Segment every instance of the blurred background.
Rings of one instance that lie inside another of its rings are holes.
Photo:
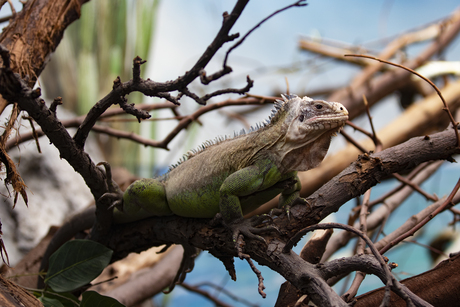
[[[235,1],[211,0],[194,1],[180,0],[159,1],[151,0],[93,0],[83,6],[81,18],[68,28],[63,39],[39,80],[47,102],[60,95],[63,99],[63,107],[70,111],[68,117],[83,115],[111,90],[113,80],[119,75],[122,81],[130,80],[132,73],[132,59],[137,55],[148,62],[142,66],[142,77],[161,82],[177,78],[193,65],[213,39],[222,23],[222,12],[232,10]],[[347,86],[355,75],[363,69],[358,65],[336,60],[301,48],[302,41],[316,42],[361,53],[377,55],[395,38],[405,33],[424,28],[445,18],[458,9],[459,1],[451,0],[436,1],[354,0],[347,1],[329,0],[311,0],[306,7],[290,9],[271,18],[247,38],[245,42],[230,54],[228,63],[233,69],[232,73],[206,87],[196,81],[189,89],[201,95],[226,87],[245,87],[247,74],[256,82],[250,92],[255,95],[274,96],[287,92],[319,98],[326,97],[336,89]],[[137,176],[150,177],[165,171],[169,165],[176,162],[187,150],[219,135],[231,134],[267,118],[271,105],[260,107],[230,107],[208,113],[179,134],[169,145],[169,151],[139,145],[129,140],[113,138],[103,134],[94,135],[93,140],[98,148],[92,159],[109,161],[113,167],[124,167]],[[193,284],[207,282],[221,287],[250,302],[250,306],[273,306],[280,286],[285,279],[268,269],[258,266],[265,279],[267,298],[263,299],[257,294],[257,279],[245,262],[236,260],[237,282],[231,281],[222,264],[205,251],[198,259],[195,269],[187,276],[186,283]],[[153,119],[140,123],[128,116],[100,123],[124,131],[131,131],[150,139],[163,139],[176,124],[175,120],[155,120],[175,116],[170,110],[152,111]],[[428,250],[414,244],[403,244],[401,248],[391,251],[387,256],[400,265],[394,272],[401,279],[426,271],[433,265]],[[252,0],[248,5],[232,31],[244,35],[261,20],[290,2],[285,1],[265,0]],[[405,110],[400,93],[391,93],[371,108],[371,114],[377,131],[395,119]],[[460,169],[457,165],[447,164],[422,186],[439,196],[449,193],[458,178]],[[159,306],[213,306],[213,303],[177,286],[172,294],[156,296],[155,301]],[[390,231],[427,205],[427,201],[419,195],[412,195],[385,226],[385,232]],[[452,217],[442,213],[417,240],[427,244],[447,233],[449,242],[458,235],[445,227]],[[451,62],[449,78],[456,79],[459,74],[460,46],[458,36],[437,59]],[[396,61],[413,58],[431,42],[426,41],[407,46],[395,55]],[[226,52],[233,43],[227,43],[207,67],[208,75],[220,69]],[[190,114],[200,107],[193,101],[183,97],[179,110],[181,114]],[[132,93],[127,102],[153,104],[165,101]],[[356,202],[351,202],[330,218],[336,221],[346,223],[349,212]],[[214,295],[234,306],[249,306],[245,303],[230,299],[219,290],[204,287]],[[383,285],[375,277],[367,277],[361,289],[361,293]],[[376,187],[371,197],[376,198],[397,183],[389,180]],[[347,142],[340,136],[333,140],[332,153],[343,147]],[[360,116],[353,120],[358,126],[369,129],[367,116]],[[213,97],[208,103],[219,102],[239,95]],[[20,146],[21,152],[35,147],[33,141]],[[334,257],[349,255],[354,251],[351,247]],[[346,288],[345,281],[336,286],[339,293]],[[0,14],[5,17],[9,13],[5,5]],[[47,231],[47,225],[42,225],[42,233]],[[346,131],[353,133],[353,129],[347,127]],[[356,133],[357,140],[364,138]],[[30,206],[34,206],[33,194]]]

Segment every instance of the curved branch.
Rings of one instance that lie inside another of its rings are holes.
[[[410,81],[411,73],[404,70],[393,70],[384,73],[372,79],[364,78],[367,82],[354,85],[353,84],[349,87],[343,88],[335,92],[326,99],[329,101],[340,101],[350,112],[349,116],[350,120],[361,114],[364,109],[364,105],[361,100],[364,94],[367,98],[371,106],[389,93],[394,91]],[[441,34],[415,58],[405,63],[406,67],[413,69],[418,67],[427,61],[433,56],[440,53],[448,46],[451,41],[455,39],[460,31],[460,9],[453,13],[448,22],[446,22]],[[358,75],[355,80],[362,78],[362,75]]]
[[[330,229],[339,228],[353,233],[365,241],[375,258],[378,262],[380,267],[380,274],[377,274],[386,285],[384,300],[389,301],[389,289],[391,289],[397,293],[400,297],[404,299],[409,306],[413,303],[414,298],[409,294],[403,291],[401,286],[391,273],[389,268],[385,261],[371,240],[362,232],[351,226],[338,223],[325,223],[310,226],[301,230],[287,242],[283,249],[283,253],[289,253],[293,246],[308,232],[318,229]],[[422,306],[431,306],[420,300],[417,305]],[[360,268],[358,272],[364,272]],[[337,276],[337,272],[332,276]],[[343,258],[341,262],[343,263]]]
[[[130,132],[122,131],[96,124],[92,127],[91,131],[104,134],[118,138],[127,139],[131,140],[145,146],[167,149],[169,142],[182,130],[188,127],[188,125],[194,121],[198,121],[200,116],[212,111],[229,106],[256,105],[260,105],[268,103],[272,103],[278,98],[272,97],[258,97],[254,98],[248,97],[244,97],[235,100],[229,99],[218,103],[210,104],[197,110],[193,113],[187,116],[178,116],[179,122],[173,130],[161,141],[143,138],[142,136]],[[34,139],[34,133],[30,131],[16,136],[8,140],[5,145],[5,150],[9,150],[15,146],[27,141]],[[174,110],[175,106],[168,103],[160,103],[158,104],[145,104],[137,105],[135,109],[147,111],[170,108]],[[84,116],[74,118],[60,121],[65,128],[76,128],[81,126],[84,120]],[[104,119],[118,115],[127,114],[121,109],[107,109],[99,118]],[[35,130],[37,138],[45,135],[42,129],[38,128]]]
[[[177,101],[167,94],[169,92],[185,90],[189,84],[202,74],[203,70],[221,47],[227,42],[235,39],[238,35],[229,35],[230,31],[243,11],[249,0],[239,0],[235,5],[233,11],[229,14],[225,12],[223,16],[223,22],[221,27],[213,41],[208,47],[192,68],[183,75],[172,81],[168,81],[163,83],[153,81],[149,79],[145,80],[141,79],[137,72],[140,68],[138,67],[143,61],[138,57],[134,59],[134,67],[135,79],[122,83],[118,78],[115,80],[113,90],[102,99],[89,111],[87,116],[75,135],[74,140],[78,147],[82,149],[89,133],[99,117],[112,105],[120,103],[120,97],[123,97],[130,93],[135,91],[143,93],[144,95],[165,98],[171,101]]]
[[[449,108],[447,103],[438,87],[430,80],[412,69],[403,65],[384,60],[376,57],[366,55],[350,54],[346,54],[343,56],[350,56],[361,57],[370,59],[374,60],[390,65],[398,67],[410,72],[415,75],[422,79],[431,85],[436,92],[440,98],[444,106],[443,110],[447,113],[452,124],[457,129],[458,124],[455,120],[453,115]],[[460,146],[460,138],[459,134],[457,130],[455,130],[457,139],[458,140],[457,145]],[[366,106],[368,105],[366,100],[364,99]]]
[[[413,168],[417,164],[427,161],[447,158],[460,152],[456,144],[456,138],[451,128],[443,132],[426,137],[416,137],[402,144],[385,150],[373,156],[361,156],[358,161],[353,164],[320,189],[308,199],[309,206],[299,205],[291,207],[291,219],[283,214],[273,221],[279,228],[284,230],[282,235],[264,235],[267,245],[258,240],[246,239],[245,253],[260,264],[265,265],[278,272],[304,293],[308,294],[317,305],[331,305],[344,306],[342,301],[336,301],[337,296],[323,280],[326,273],[317,270],[316,266],[305,261],[293,252],[286,254],[282,253],[284,242],[301,229],[315,224],[329,214],[336,211],[348,200],[359,195],[375,184],[381,179],[393,173]],[[224,255],[229,256],[237,256],[231,236],[223,227],[211,226],[208,219],[194,219],[171,216],[172,217],[151,218],[136,222],[136,228],[129,224],[115,226],[104,242],[108,247],[114,250],[113,260],[119,259],[131,252],[139,252],[153,246],[171,243],[181,243],[186,237],[188,243],[198,248],[207,250],[219,259]],[[328,299],[323,298],[329,295]]]
[[[229,49],[226,53],[223,64],[224,69],[229,66],[227,66],[228,57],[231,52],[244,42],[244,41],[248,36],[265,22],[274,16],[290,8],[295,7],[299,7],[306,6],[305,0],[299,0],[294,3],[276,11],[271,14],[265,18],[250,30],[239,40],[232,46]]]
[[[4,60],[5,67],[1,69],[0,78],[0,94],[9,102],[13,101],[17,102],[21,109],[27,111],[29,115],[39,124],[44,132],[59,151],[60,157],[65,159],[82,177],[96,199],[100,198],[107,190],[105,175],[93,162],[87,153],[81,150],[76,144],[60,121],[56,117],[54,112],[47,108],[43,99],[39,98],[39,91],[31,89],[26,82],[19,75],[12,72],[8,64],[9,51],[0,44],[1,55]],[[98,217],[98,221],[103,225],[100,229],[109,230],[112,220],[112,214],[103,206],[96,211]]]
[[[456,135],[451,127],[446,130],[429,136],[419,137],[415,137],[406,142],[382,151],[376,154],[370,155],[366,154],[359,156],[358,160],[353,163],[333,179],[324,185],[307,199],[312,211],[318,212],[318,220],[322,219],[331,213],[337,211],[342,204],[354,197],[362,194],[369,188],[375,185],[385,178],[389,177],[393,173],[410,170],[421,163],[426,161],[446,159],[450,159],[452,155],[460,153],[460,149],[456,147]],[[307,213],[300,213],[300,217]]]

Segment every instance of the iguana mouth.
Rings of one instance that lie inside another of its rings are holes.
[[[308,122],[312,122],[313,123],[305,128],[309,129],[314,130],[327,130],[332,129],[338,127],[344,126],[347,120],[348,120],[348,116],[347,115],[339,116],[333,116],[325,115],[327,116],[322,116],[314,117],[309,119]]]

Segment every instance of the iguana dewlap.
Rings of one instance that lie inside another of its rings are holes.
[[[114,222],[121,223],[143,219],[152,216],[178,215],[183,217],[204,218],[212,218],[219,212],[227,225],[237,224],[245,215],[281,193],[279,208],[289,207],[299,196],[300,182],[297,176],[297,171],[304,171],[316,167],[322,161],[328,150],[331,138],[343,127],[348,117],[348,112],[342,104],[292,95],[283,96],[283,101],[276,101],[275,107],[269,120],[259,126],[232,138],[218,141],[197,151],[189,152],[184,160],[174,167],[167,173],[159,178],[138,180],[128,187],[117,207],[122,210],[114,209]]]

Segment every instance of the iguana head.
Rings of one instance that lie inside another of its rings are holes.
[[[287,116],[283,122],[288,125],[285,137],[285,142],[298,143],[302,146],[312,142],[325,133],[333,134],[341,129],[345,124],[348,119],[348,112],[344,106],[337,102],[329,102],[321,100],[314,100],[306,96],[302,98],[292,95],[287,97],[283,95],[284,102],[287,106]]]
[[[330,143],[330,138],[338,132],[345,124],[348,119],[348,112],[344,106],[337,102],[329,102],[321,100],[314,100],[306,96],[302,98],[295,95],[283,96],[283,101],[277,101],[276,110],[272,117],[271,124],[280,126],[282,136],[279,140],[277,146],[284,159],[288,155],[289,164],[292,164],[294,160],[296,165],[295,170],[306,170],[315,167],[324,158]]]

